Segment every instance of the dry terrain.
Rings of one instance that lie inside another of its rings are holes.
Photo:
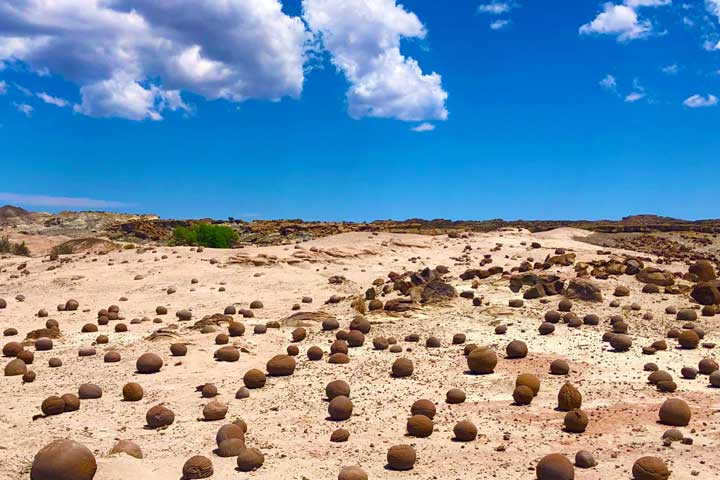
[[[573,300],[572,310],[579,318],[596,313],[601,323],[572,328],[560,321],[551,335],[539,335],[538,329],[548,311],[557,310],[562,294],[524,300],[523,306],[509,307],[509,300],[522,298],[527,285],[514,292],[508,279],[529,256],[530,272],[573,280],[578,263],[641,256],[645,267],[658,267],[676,274],[676,284],[692,286],[686,261],[655,263],[656,255],[614,248],[598,255],[598,246],[582,241],[590,232],[567,228],[538,233],[518,229],[450,236],[351,232],[288,245],[219,250],[162,246],[97,253],[63,255],[51,261],[47,254],[29,258],[6,256],[0,259],[0,295],[8,304],[0,313],[0,329],[17,328],[18,333],[3,340],[23,342],[30,331],[44,328],[48,319],[58,320],[60,330],[51,350],[38,351],[29,339],[23,346],[34,353],[35,381],[23,382],[20,376],[0,376],[0,478],[28,480],[35,452],[57,438],[69,438],[90,448],[98,462],[96,480],[178,480],[186,459],[199,454],[212,460],[215,479],[335,479],[343,466],[360,465],[371,478],[530,480],[536,478],[535,467],[543,456],[557,451],[572,460],[578,450],[589,450],[598,462],[594,468],[574,470],[576,479],[631,479],[633,462],[647,454],[664,459],[674,480],[718,478],[720,470],[720,389],[710,388],[707,374],[684,380],[680,370],[716,353],[720,315],[703,316],[688,291],[647,294],[635,275],[613,274],[588,279],[601,289],[602,301]],[[329,351],[338,331],[324,331],[313,315],[299,322],[289,318],[296,303],[302,312],[323,312],[337,318],[342,331],[370,302],[354,307],[377,278],[376,297],[384,302],[396,298],[416,299],[406,311],[364,311],[371,327],[362,346],[349,349],[347,364],[328,364]],[[265,464],[249,474],[236,471],[236,458],[216,456],[215,434],[222,425],[239,418],[247,422],[245,444],[263,451]],[[414,272],[446,266],[438,275],[458,292],[472,292],[476,303],[466,294],[424,304],[418,301],[419,281],[409,296],[398,294],[387,274]],[[237,362],[218,362],[213,357],[217,334],[228,331],[225,321],[204,332],[194,324],[207,316],[250,307],[252,301],[263,302],[250,319],[236,313],[231,318],[245,325],[245,333],[228,339],[241,352]],[[235,399],[248,369],[266,370],[267,361],[291,345],[300,348],[292,376],[268,377],[264,388],[250,390],[249,398]],[[666,339],[668,349],[645,355],[641,349],[666,337],[667,330],[684,326],[666,307],[695,309],[704,344],[695,349],[680,349],[676,339]],[[679,428],[691,441],[664,444],[662,434],[671,427],[657,421],[660,405],[672,396],[685,400],[693,412],[689,426]],[[582,393],[582,409],[590,419],[584,434],[563,431],[564,412],[558,411],[558,390],[568,381]],[[102,388],[102,398],[81,400],[79,410],[43,417],[40,407],[46,396],[76,393],[85,382]],[[324,386],[339,378],[351,385],[352,415],[347,421],[330,421]],[[408,437],[406,427],[412,403],[427,398],[436,404],[433,434],[426,438]],[[491,347],[499,358],[493,374],[477,375],[469,373],[463,345],[472,343]],[[623,315],[632,344],[628,352],[618,352],[602,339],[612,315]],[[413,470],[403,473],[386,468],[388,447],[408,443],[418,452]],[[513,398],[516,376],[528,372],[540,378],[540,390],[529,406],[515,405]],[[175,413],[175,421],[166,428],[152,429],[146,426],[146,411],[161,402]],[[648,383],[648,361],[671,374],[678,389],[667,394]],[[157,374],[136,373],[136,360],[145,352],[157,353],[165,363]],[[454,441],[453,426],[463,419],[475,423],[479,436],[472,442]],[[98,324],[98,310],[118,305],[120,318],[99,326],[97,332],[80,333],[84,324]],[[203,421],[203,407],[215,399],[229,406],[225,421]],[[409,378],[393,378],[391,365],[400,356],[412,360],[415,369]],[[121,438],[138,444],[144,459],[109,452]],[[141,384],[145,396],[138,402],[123,401],[122,390],[127,381]],[[506,359],[506,346],[513,340],[525,341],[529,353],[522,359]],[[462,280],[459,276],[469,268],[501,267],[504,273]],[[373,337],[395,337],[401,352],[373,348]],[[576,255],[568,264],[532,265],[564,251]],[[550,362],[564,358],[571,367],[568,376],[549,374]],[[446,392],[452,388],[464,390],[467,399],[458,405],[446,403]],[[216,385],[218,397],[204,399],[196,387],[209,383]],[[347,442],[330,442],[331,433],[341,427],[350,432]],[[325,352],[322,361],[309,361],[306,350],[317,345]],[[170,343],[186,343],[187,356],[172,356]],[[293,343],[290,333],[300,325],[307,330],[307,338]],[[256,335],[253,327],[275,321],[281,326]],[[58,311],[71,298],[80,304],[76,311]],[[119,352],[121,361],[109,363],[103,359],[107,351]],[[79,348],[94,346],[97,354],[80,358]],[[53,246],[58,239],[35,237],[35,244]],[[441,340],[437,349],[425,346],[429,336]],[[456,333],[466,334],[465,344],[451,344]],[[629,288],[628,296],[612,295],[619,285]],[[53,356],[62,360],[62,366],[50,369],[48,362]],[[180,310],[192,312],[191,321],[176,317]],[[108,335],[108,343],[95,343],[100,334]],[[409,334],[418,334],[419,342],[405,341]],[[114,331],[119,322],[128,326],[125,332]],[[496,334],[498,324],[508,327],[504,334]],[[157,315],[158,306],[167,307],[168,314]]]

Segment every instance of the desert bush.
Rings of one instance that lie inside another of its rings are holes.
[[[24,241],[20,243],[10,241],[8,237],[2,237],[0,240],[0,253],[8,253],[21,256],[30,256],[30,251]]]
[[[55,246],[51,249],[51,257],[57,258],[60,255],[66,255],[73,254],[73,251],[71,246],[67,244],[63,243]]]
[[[171,243],[174,245],[194,245],[212,248],[232,248],[239,237],[233,228],[221,225],[215,225],[203,223],[197,223],[189,227],[185,227],[179,226],[174,229]]]

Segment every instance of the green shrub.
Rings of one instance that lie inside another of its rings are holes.
[[[177,226],[173,232],[173,236],[171,243],[175,245],[196,245],[211,248],[230,248],[234,245],[238,238],[237,233],[232,228],[221,225],[215,225],[203,223],[198,223],[188,227]]]

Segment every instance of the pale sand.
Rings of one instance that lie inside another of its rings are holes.
[[[656,455],[668,461],[674,480],[717,478],[720,461],[716,453],[720,442],[720,394],[707,386],[707,376],[690,382],[679,378],[682,365],[696,365],[708,350],[681,351],[669,340],[670,350],[653,356],[642,356],[639,348],[663,337],[668,327],[681,325],[663,311],[667,305],[689,306],[688,296],[640,294],[642,285],[630,276],[600,282],[606,300],[601,305],[575,301],[578,315],[594,312],[601,316],[601,326],[569,329],[560,323],[553,335],[541,337],[536,333],[544,312],[557,307],[558,296],[545,306],[535,299],[517,310],[506,307],[509,299],[518,298],[498,276],[482,281],[476,292],[491,305],[476,308],[460,297],[450,305],[426,307],[404,315],[367,314],[373,325],[363,347],[350,350],[351,363],[342,366],[308,361],[305,352],[314,344],[328,351],[335,334],[322,332],[319,325],[309,327],[309,337],[299,344],[298,368],[292,377],[270,378],[264,389],[251,391],[250,399],[234,400],[245,370],[264,367],[267,360],[290,345],[290,326],[253,336],[252,325],[289,316],[291,306],[307,294],[315,301],[302,310],[322,310],[337,316],[345,329],[355,313],[346,301],[334,306],[323,304],[332,294],[358,295],[386,273],[447,265],[459,291],[471,286],[457,277],[469,266],[455,264],[465,245],[471,245],[472,268],[499,241],[503,249],[491,253],[495,263],[509,269],[530,255],[539,261],[558,247],[573,249],[581,261],[597,258],[595,246],[572,240],[584,232],[565,229],[534,235],[527,232],[497,232],[458,239],[412,235],[349,233],[299,244],[316,263],[279,264],[260,267],[227,263],[236,254],[265,254],[288,258],[299,250],[291,246],[193,252],[188,248],[159,247],[156,253],[124,251],[103,256],[68,256],[74,260],[51,272],[42,257],[26,261],[30,274],[11,279],[21,258],[0,259],[0,296],[8,301],[8,308],[0,311],[0,329],[16,327],[21,334],[2,341],[22,340],[28,331],[45,326],[35,313],[45,307],[60,323],[64,336],[51,351],[35,353],[36,382],[23,385],[19,377],[2,377],[0,384],[0,479],[28,479],[33,454],[55,438],[69,437],[91,448],[99,461],[97,480],[179,479],[184,460],[199,453],[213,459],[216,479],[335,479],[342,466],[359,464],[374,478],[458,479],[474,478],[535,479],[534,466],[545,453],[560,452],[572,458],[581,448],[593,452],[600,465],[591,470],[575,470],[578,480],[630,478],[632,463],[641,456]],[[237,473],[234,459],[214,456],[215,433],[224,422],[198,422],[205,400],[194,388],[206,382],[214,383],[229,406],[228,421],[240,417],[249,425],[246,445],[263,450],[266,464],[254,473]],[[680,430],[694,438],[694,445],[663,448],[661,435],[668,427],[657,424],[657,409],[668,396],[648,385],[642,365],[650,360],[671,373],[680,387],[675,395],[685,399],[694,410],[691,425]],[[236,363],[216,363],[212,358],[215,334],[203,335],[189,328],[194,321],[232,304],[245,308],[256,298],[265,304],[246,324],[246,334],[230,342],[247,350]],[[557,390],[568,379],[581,390],[591,423],[584,435],[562,432],[563,413],[555,411]],[[33,421],[45,396],[74,392],[85,381],[102,386],[103,399],[82,401],[79,411]],[[501,356],[494,375],[468,376],[461,346],[450,346],[453,333],[466,332],[469,343],[493,345]],[[99,345],[97,357],[77,358],[78,347],[92,344],[98,333],[78,334],[83,323],[96,322],[97,310],[118,304],[129,332],[113,333],[114,321],[98,330],[109,335],[110,345]],[[351,384],[354,415],[346,422],[328,421],[324,386],[333,379],[345,379]],[[420,397],[436,401],[435,431],[430,438],[417,439],[404,435],[410,405]],[[193,322],[180,323],[180,341],[189,343],[189,354],[182,359],[169,356],[169,339],[149,343],[143,339],[160,326],[176,322],[175,311],[186,308],[193,310]],[[415,364],[415,373],[408,379],[391,379],[389,366],[400,355],[372,350],[372,336],[396,336]],[[631,353],[618,354],[600,340],[610,314],[625,313],[634,343]],[[515,375],[526,371],[541,377],[541,392],[528,408],[511,405]],[[412,472],[394,472],[384,469],[388,447],[405,442],[417,448],[418,462]],[[176,413],[175,423],[161,432],[145,429],[145,411],[162,401]],[[166,363],[161,372],[151,375],[135,374],[135,359],[147,350],[160,354]],[[481,436],[471,444],[451,441],[454,423],[467,418],[475,423]],[[107,455],[117,439],[131,439],[143,449],[145,459]],[[619,299],[624,306],[637,301],[644,308],[638,313],[608,307],[616,284],[628,284],[632,296]],[[504,346],[514,338],[527,342],[531,354],[523,360],[504,360]],[[146,398],[134,404],[121,401],[121,387],[130,380],[142,384]],[[569,378],[548,375],[549,363],[556,358],[566,358],[573,368]],[[157,305],[169,307],[163,323],[130,325],[131,318],[154,317]],[[444,393],[455,386],[468,394],[465,404],[447,406]],[[718,317],[697,321],[707,332],[706,341],[717,342]],[[330,433],[339,426],[352,432],[348,443],[330,443]],[[74,297],[81,303],[78,312],[56,312],[56,305]],[[103,364],[103,353],[116,348],[124,357],[120,363]],[[423,341],[431,334],[442,338],[443,348],[426,349]],[[60,357],[65,365],[53,370],[46,365],[49,357]],[[340,286],[327,283],[331,275],[343,275],[349,280]],[[499,337],[492,332],[499,322],[509,325],[507,334]],[[408,333],[420,333],[419,345],[401,341]],[[544,247],[534,251],[519,243],[539,241]],[[572,266],[549,270],[570,277]],[[648,310],[656,316],[653,322],[640,318]],[[19,292],[27,296],[24,303],[13,300]],[[178,291],[170,296],[163,290],[172,286]]]

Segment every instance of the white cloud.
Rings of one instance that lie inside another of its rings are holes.
[[[372,117],[394,118],[405,121],[444,120],[449,116],[445,106],[447,94],[442,88],[440,75],[436,73],[424,74],[416,60],[402,55],[400,51],[401,38],[425,38],[426,30],[415,14],[407,11],[393,0],[303,0],[304,17],[312,31],[321,36],[325,48],[330,52],[334,65],[343,72],[351,85],[347,94],[348,112],[353,118]]]
[[[27,117],[31,117],[34,110],[34,109],[31,105],[23,103],[18,103],[14,102],[13,105],[16,109],[18,111],[25,115]]]
[[[625,102],[630,103],[634,103],[646,97],[646,93],[639,91],[635,91],[637,92],[632,92],[628,94],[625,98]]]
[[[605,77],[598,82],[601,87],[608,90],[615,92],[617,91],[617,82],[615,77],[608,73]]]
[[[54,105],[58,107],[65,107],[69,105],[69,103],[67,100],[57,97],[51,96],[45,92],[41,92],[36,94],[38,98],[39,98],[44,102],[48,104]]]
[[[662,72],[668,75],[676,75],[679,71],[679,66],[676,64],[673,64],[662,67],[661,70]]]
[[[167,98],[172,95],[176,100],[181,91],[192,92],[209,99],[225,99],[237,102],[252,98],[278,100],[286,96],[297,98],[302,91],[309,36],[300,18],[285,15],[279,0],[74,0],[6,0],[0,3],[0,61],[23,61],[37,73],[57,74],[80,85],[82,102],[75,110],[89,115],[122,117],[131,119],[160,118],[159,108],[170,108]]]
[[[503,2],[493,2],[486,4],[482,4],[477,7],[478,12],[496,15],[507,13],[515,6],[511,3]]]
[[[490,23],[490,29],[495,30],[499,30],[504,28],[510,24],[512,22],[509,20],[504,19],[500,19],[494,21]]]
[[[7,92],[7,85],[5,81],[0,81],[0,95],[5,95]]]
[[[646,7],[650,7],[665,6],[671,4],[673,0],[625,0],[625,4],[631,8]]]
[[[35,206],[58,207],[81,208],[117,208],[130,206],[134,205],[128,203],[79,197],[69,197],[38,195],[29,195],[4,192],[0,192],[0,202],[23,205]]]
[[[684,100],[683,105],[690,108],[697,108],[717,106],[718,102],[718,98],[715,96],[710,94],[706,96],[695,94]]]
[[[426,132],[435,130],[435,125],[430,123],[422,123],[410,129],[413,131],[416,132]]]
[[[706,0],[706,5],[707,9],[711,14],[716,15],[720,20],[720,0]]]
[[[611,3],[605,3],[603,6],[603,11],[591,22],[581,26],[579,32],[582,35],[598,34],[611,35],[616,35],[619,41],[626,41],[646,37],[652,32],[652,24],[648,21],[643,21],[639,20],[637,12],[631,7],[624,5],[618,5]]]
[[[33,96],[33,94],[31,90],[16,83],[14,83],[14,87],[24,95],[29,97]]]

